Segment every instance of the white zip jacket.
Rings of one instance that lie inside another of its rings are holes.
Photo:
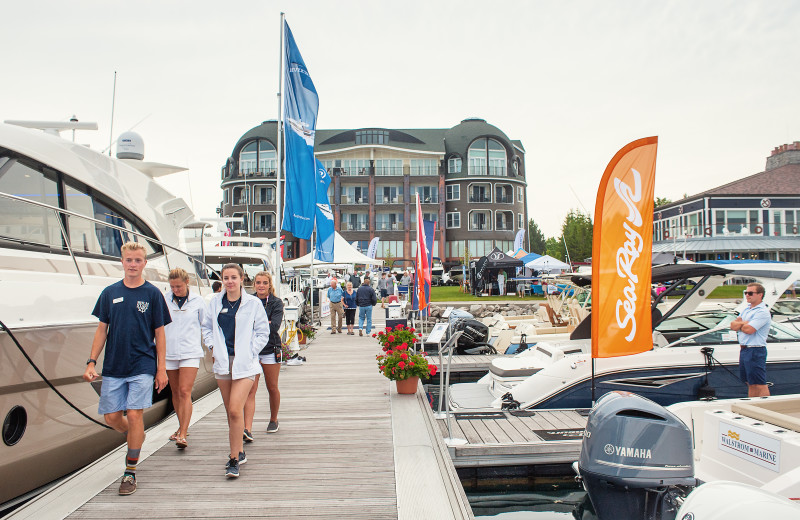
[[[257,355],[267,343],[269,336],[269,324],[263,307],[259,299],[242,291],[242,298],[236,317],[234,349],[235,357],[231,373],[232,379],[239,379],[258,374],[262,371]],[[228,374],[229,360],[224,335],[217,321],[218,316],[222,308],[223,291],[214,295],[210,301],[202,326],[202,332],[204,343],[212,352],[214,360],[213,370],[215,374],[224,375]]]
[[[206,313],[206,306],[203,297],[189,291],[188,298],[180,310],[170,290],[165,295],[166,302],[173,322],[165,326],[166,344],[166,360],[180,360],[204,357],[202,342],[201,325]]]

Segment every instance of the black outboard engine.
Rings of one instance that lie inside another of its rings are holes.
[[[496,353],[496,351],[492,346],[488,344],[489,336],[489,327],[477,320],[473,319],[458,319],[452,325],[452,332],[463,331],[462,335],[459,337],[456,352],[459,354],[475,354]]]
[[[661,406],[643,397],[625,392],[611,392],[603,396],[596,404],[589,416],[578,465],[579,475],[600,520],[636,519],[651,520],[665,520],[674,518],[681,501],[697,483],[694,476],[692,438],[689,430],[682,421]]]

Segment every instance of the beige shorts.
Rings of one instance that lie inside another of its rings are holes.
[[[233,380],[232,375],[232,368],[234,360],[234,356],[229,356],[229,369],[227,374],[215,374],[215,378],[218,380]],[[254,375],[244,377],[239,379],[245,379],[255,380],[255,375]]]

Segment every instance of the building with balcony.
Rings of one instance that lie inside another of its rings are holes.
[[[420,196],[423,218],[437,222],[433,255],[448,265],[460,264],[467,251],[470,257],[481,257],[496,247],[504,251],[511,250],[516,232],[527,225],[527,210],[524,148],[519,141],[509,139],[501,130],[482,119],[470,118],[451,128],[439,129],[390,129],[372,128],[316,131],[315,154],[332,176],[329,196],[335,219],[335,228],[350,242],[356,242],[362,251],[366,251],[371,238],[380,237],[377,258],[412,259],[416,251],[416,195]],[[276,223],[277,121],[266,121],[247,132],[239,139],[221,172],[223,197],[219,210],[222,216],[243,217],[233,229],[247,231],[253,236],[274,236]],[[310,249],[308,241],[297,239],[286,233],[284,259],[305,255]]]
[[[764,171],[654,209],[653,252],[671,252],[694,261],[755,259],[800,262],[800,163],[800,141],[776,147],[767,159]]]

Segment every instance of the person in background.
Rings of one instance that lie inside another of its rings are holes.
[[[379,292],[380,292],[382,304],[385,304],[385,300],[389,293],[389,280],[387,277],[387,273],[383,272],[378,282],[378,286],[377,287]]]
[[[373,308],[377,303],[377,299],[375,291],[371,286],[369,277],[365,277],[364,282],[359,288],[356,294],[356,302],[359,314],[359,336],[363,336],[363,327],[365,319],[367,323],[366,328],[366,334],[369,336],[372,326],[372,314]]]
[[[497,276],[498,288],[499,295],[501,296],[505,295],[505,288],[506,274],[504,270],[500,270]]]
[[[219,281],[214,281],[212,285],[212,289],[214,293],[218,293],[222,291],[222,283]]]
[[[244,423],[244,406],[256,376],[261,372],[258,354],[268,342],[270,329],[261,301],[243,291],[243,270],[238,264],[230,263],[222,267],[221,274],[225,291],[212,297],[202,327],[204,343],[212,352],[214,359],[213,368],[227,414],[229,433],[229,459],[226,465],[226,477],[238,478],[240,465],[248,462],[243,447]]]
[[[748,305],[730,325],[730,329],[737,332],[740,346],[740,377],[748,386],[748,397],[762,397],[770,395],[769,389],[766,378],[766,367],[767,353],[766,342],[771,322],[771,314],[763,300],[765,292],[763,285],[756,283],[748,284],[744,294]]]
[[[264,376],[265,384],[269,393],[270,419],[265,433],[276,433],[279,427],[278,416],[280,405],[280,393],[278,384],[280,365],[277,355],[281,353],[281,339],[279,333],[283,319],[283,301],[276,296],[271,274],[263,270],[254,277],[255,296],[260,300],[270,324],[269,339],[266,345],[259,353],[259,359]],[[244,420],[245,426],[243,440],[248,443],[254,440],[252,433],[256,404],[255,400],[258,387],[259,376],[256,375],[254,383],[247,398],[244,409]]]
[[[330,316],[331,322],[331,334],[342,333],[343,306],[342,302],[343,292],[336,278],[330,280],[330,287],[327,291],[327,296],[330,302],[330,308],[331,312]]]
[[[201,326],[206,310],[204,300],[200,295],[190,292],[188,284],[190,279],[185,269],[175,268],[168,275],[170,291],[165,294],[166,304],[173,322],[165,326],[166,344],[166,369],[172,396],[172,401],[179,423],[179,428],[169,439],[175,441],[177,449],[186,449],[188,430],[193,408],[191,394],[200,363],[204,355],[201,334]]]
[[[355,335],[353,330],[355,321],[355,316],[357,308],[356,299],[356,292],[353,288],[353,284],[351,282],[347,282],[345,290],[343,294],[343,302],[344,310],[348,332],[346,333],[349,335]]]
[[[361,279],[358,274],[358,271],[354,271],[353,275],[351,277],[350,281],[352,282],[353,288],[357,290],[360,287],[361,283]]]
[[[166,342],[164,327],[172,321],[161,291],[144,279],[143,272],[147,263],[145,246],[129,241],[121,247],[121,253],[124,279],[103,289],[92,312],[99,320],[83,377],[88,382],[94,381],[99,375],[96,370],[97,359],[105,348],[105,355],[98,413],[104,416],[105,422],[115,430],[127,435],[126,468],[118,491],[120,495],[131,495],[137,490],[136,469],[145,436],[143,410],[152,406],[153,386],[159,392],[166,387],[168,381],[165,364]]]

